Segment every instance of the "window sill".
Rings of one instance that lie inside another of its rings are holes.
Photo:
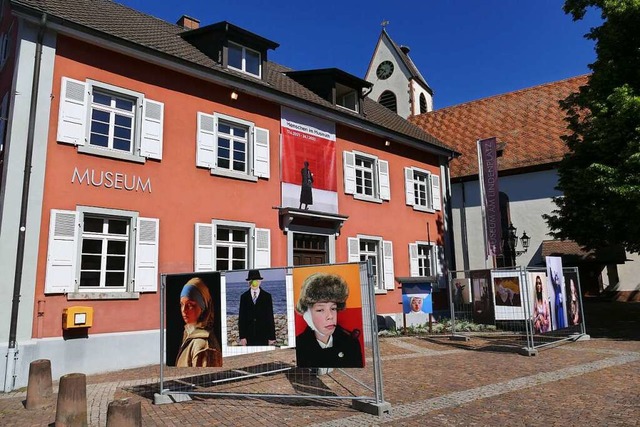
[[[388,290],[384,289],[375,289],[375,295],[383,295],[387,294]]]
[[[435,213],[435,210],[431,208],[425,207],[426,206],[413,205],[413,210],[429,213]]]
[[[224,169],[220,169],[212,168],[211,171],[211,175],[219,176],[236,179],[248,181],[253,182],[258,182],[258,177],[244,173],[237,172]]]
[[[84,145],[84,146],[81,145],[77,147],[77,151],[80,153],[105,157],[128,161],[138,163],[144,164],[146,162],[146,158],[128,153],[121,152]]]
[[[140,298],[140,292],[73,292],[67,294],[67,300],[71,301],[80,300],[132,300]]]
[[[382,204],[382,199],[378,198],[371,197],[358,194],[354,194],[354,199],[369,202],[375,203]]]

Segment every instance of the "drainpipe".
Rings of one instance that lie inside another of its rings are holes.
[[[25,160],[19,228],[14,283],[8,346],[7,363],[5,374],[4,391],[8,392],[14,389],[15,383],[15,366],[18,352],[16,346],[18,316],[24,259],[26,227],[33,151],[36,117],[37,103],[42,55],[42,49],[46,26],[47,15],[43,13],[40,23],[40,27],[37,38],[32,85]]]

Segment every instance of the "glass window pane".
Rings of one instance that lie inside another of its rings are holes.
[[[114,142],[113,149],[123,151],[130,152],[131,144],[130,145],[130,140],[126,139],[114,139]]]
[[[230,146],[230,140],[225,138],[218,138],[218,147],[224,148],[228,149]]]
[[[104,135],[108,135],[109,131],[109,127],[107,123],[105,123],[98,121],[92,121],[91,124],[91,133],[99,134]]]
[[[246,234],[247,234],[245,230],[240,230],[237,229],[233,230],[233,241],[236,242],[245,242],[246,240]]]
[[[219,133],[223,133],[227,135],[230,135],[231,133],[231,126],[223,122],[219,122],[218,125],[218,131]]]
[[[232,264],[232,269],[235,270],[239,270],[244,269],[246,268],[245,261],[243,260],[234,260]]]
[[[229,257],[229,247],[223,246],[218,246],[216,249],[216,258],[220,259],[225,258],[225,259]]]
[[[131,128],[119,126],[115,126],[117,127],[114,127],[114,136],[117,138],[130,140],[131,138]]]
[[[229,261],[224,259],[218,259],[217,261],[216,270],[222,271],[223,270],[229,270]]]
[[[225,159],[218,158],[218,161],[217,166],[221,168],[228,169],[230,168],[230,164],[229,160]]]
[[[124,271],[125,269],[125,257],[121,256],[108,256],[107,259],[107,264],[106,266],[107,270],[119,270]]]
[[[100,284],[100,272],[86,272],[82,271],[80,275],[80,287],[98,287]]]
[[[134,119],[130,116],[125,116],[120,114],[116,114],[118,115],[115,115],[115,124],[116,126],[120,126],[128,128],[132,128],[132,119]]]
[[[82,244],[82,252],[85,253],[96,254],[100,254],[102,251],[102,240],[88,239],[83,239]]]
[[[105,285],[108,287],[124,287],[125,283],[125,281],[124,272],[107,272],[106,274],[106,278]]]
[[[246,64],[246,71],[255,75],[260,75],[260,54],[252,51],[246,50],[245,56]]]
[[[233,146],[234,152],[237,152],[244,155],[246,145],[244,142],[240,141],[234,141],[234,145]]]
[[[240,162],[234,161],[233,166],[233,170],[243,172],[245,171],[245,166],[244,162]]]
[[[230,44],[228,50],[228,65],[238,69],[242,69],[242,48],[238,46]]]
[[[108,241],[107,248],[107,253],[111,255],[124,255],[126,252],[126,241]]]
[[[133,111],[135,103],[131,100],[119,98],[116,98],[116,108],[127,111]]]
[[[98,104],[109,106],[111,105],[111,101],[112,97],[102,93],[94,91],[93,94],[93,103]]]
[[[127,235],[127,229],[128,221],[122,220],[115,220],[113,219],[108,221],[108,233],[113,234]]]
[[[221,227],[218,227],[217,230],[217,238],[218,240],[229,241],[230,229]]]
[[[104,222],[102,218],[85,217],[84,219],[84,223],[83,230],[86,232],[97,232],[101,233],[103,230],[103,226]]]
[[[90,137],[90,144],[103,147],[107,147],[108,145],[108,137],[104,135],[94,134],[92,133]]]
[[[246,248],[242,247],[234,247],[232,253],[233,251],[233,259],[240,260],[244,260],[246,257]]]
[[[96,121],[104,123],[109,123],[110,113],[106,111],[101,110],[94,108],[92,111],[92,121]]]
[[[101,255],[82,255],[81,260],[81,270],[101,270]]]
[[[234,136],[238,137],[239,138],[246,138],[246,129],[239,127],[235,127],[233,128],[234,132]]]

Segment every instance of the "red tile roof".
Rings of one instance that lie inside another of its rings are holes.
[[[559,161],[567,150],[560,136],[568,133],[565,112],[559,108],[559,102],[588,82],[588,74],[478,100],[438,110],[413,117],[410,120],[447,145],[460,152],[462,156],[451,162],[451,177],[464,177],[478,174],[476,140],[491,137],[497,137],[499,142],[506,143],[503,154],[498,161],[499,172],[524,167],[552,164]]]

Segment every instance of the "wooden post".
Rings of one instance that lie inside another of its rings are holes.
[[[44,359],[38,359],[30,363],[29,372],[26,401],[25,406],[27,410],[40,409],[50,405],[53,394],[52,383],[51,365],[50,360]]]
[[[141,427],[142,425],[141,403],[139,401],[134,403],[129,401],[129,399],[121,399],[110,402],[108,406],[107,419],[106,427]]]
[[[60,381],[56,412],[55,427],[83,427],[88,426],[87,415],[86,384],[86,376],[81,373],[71,373],[61,377]]]

